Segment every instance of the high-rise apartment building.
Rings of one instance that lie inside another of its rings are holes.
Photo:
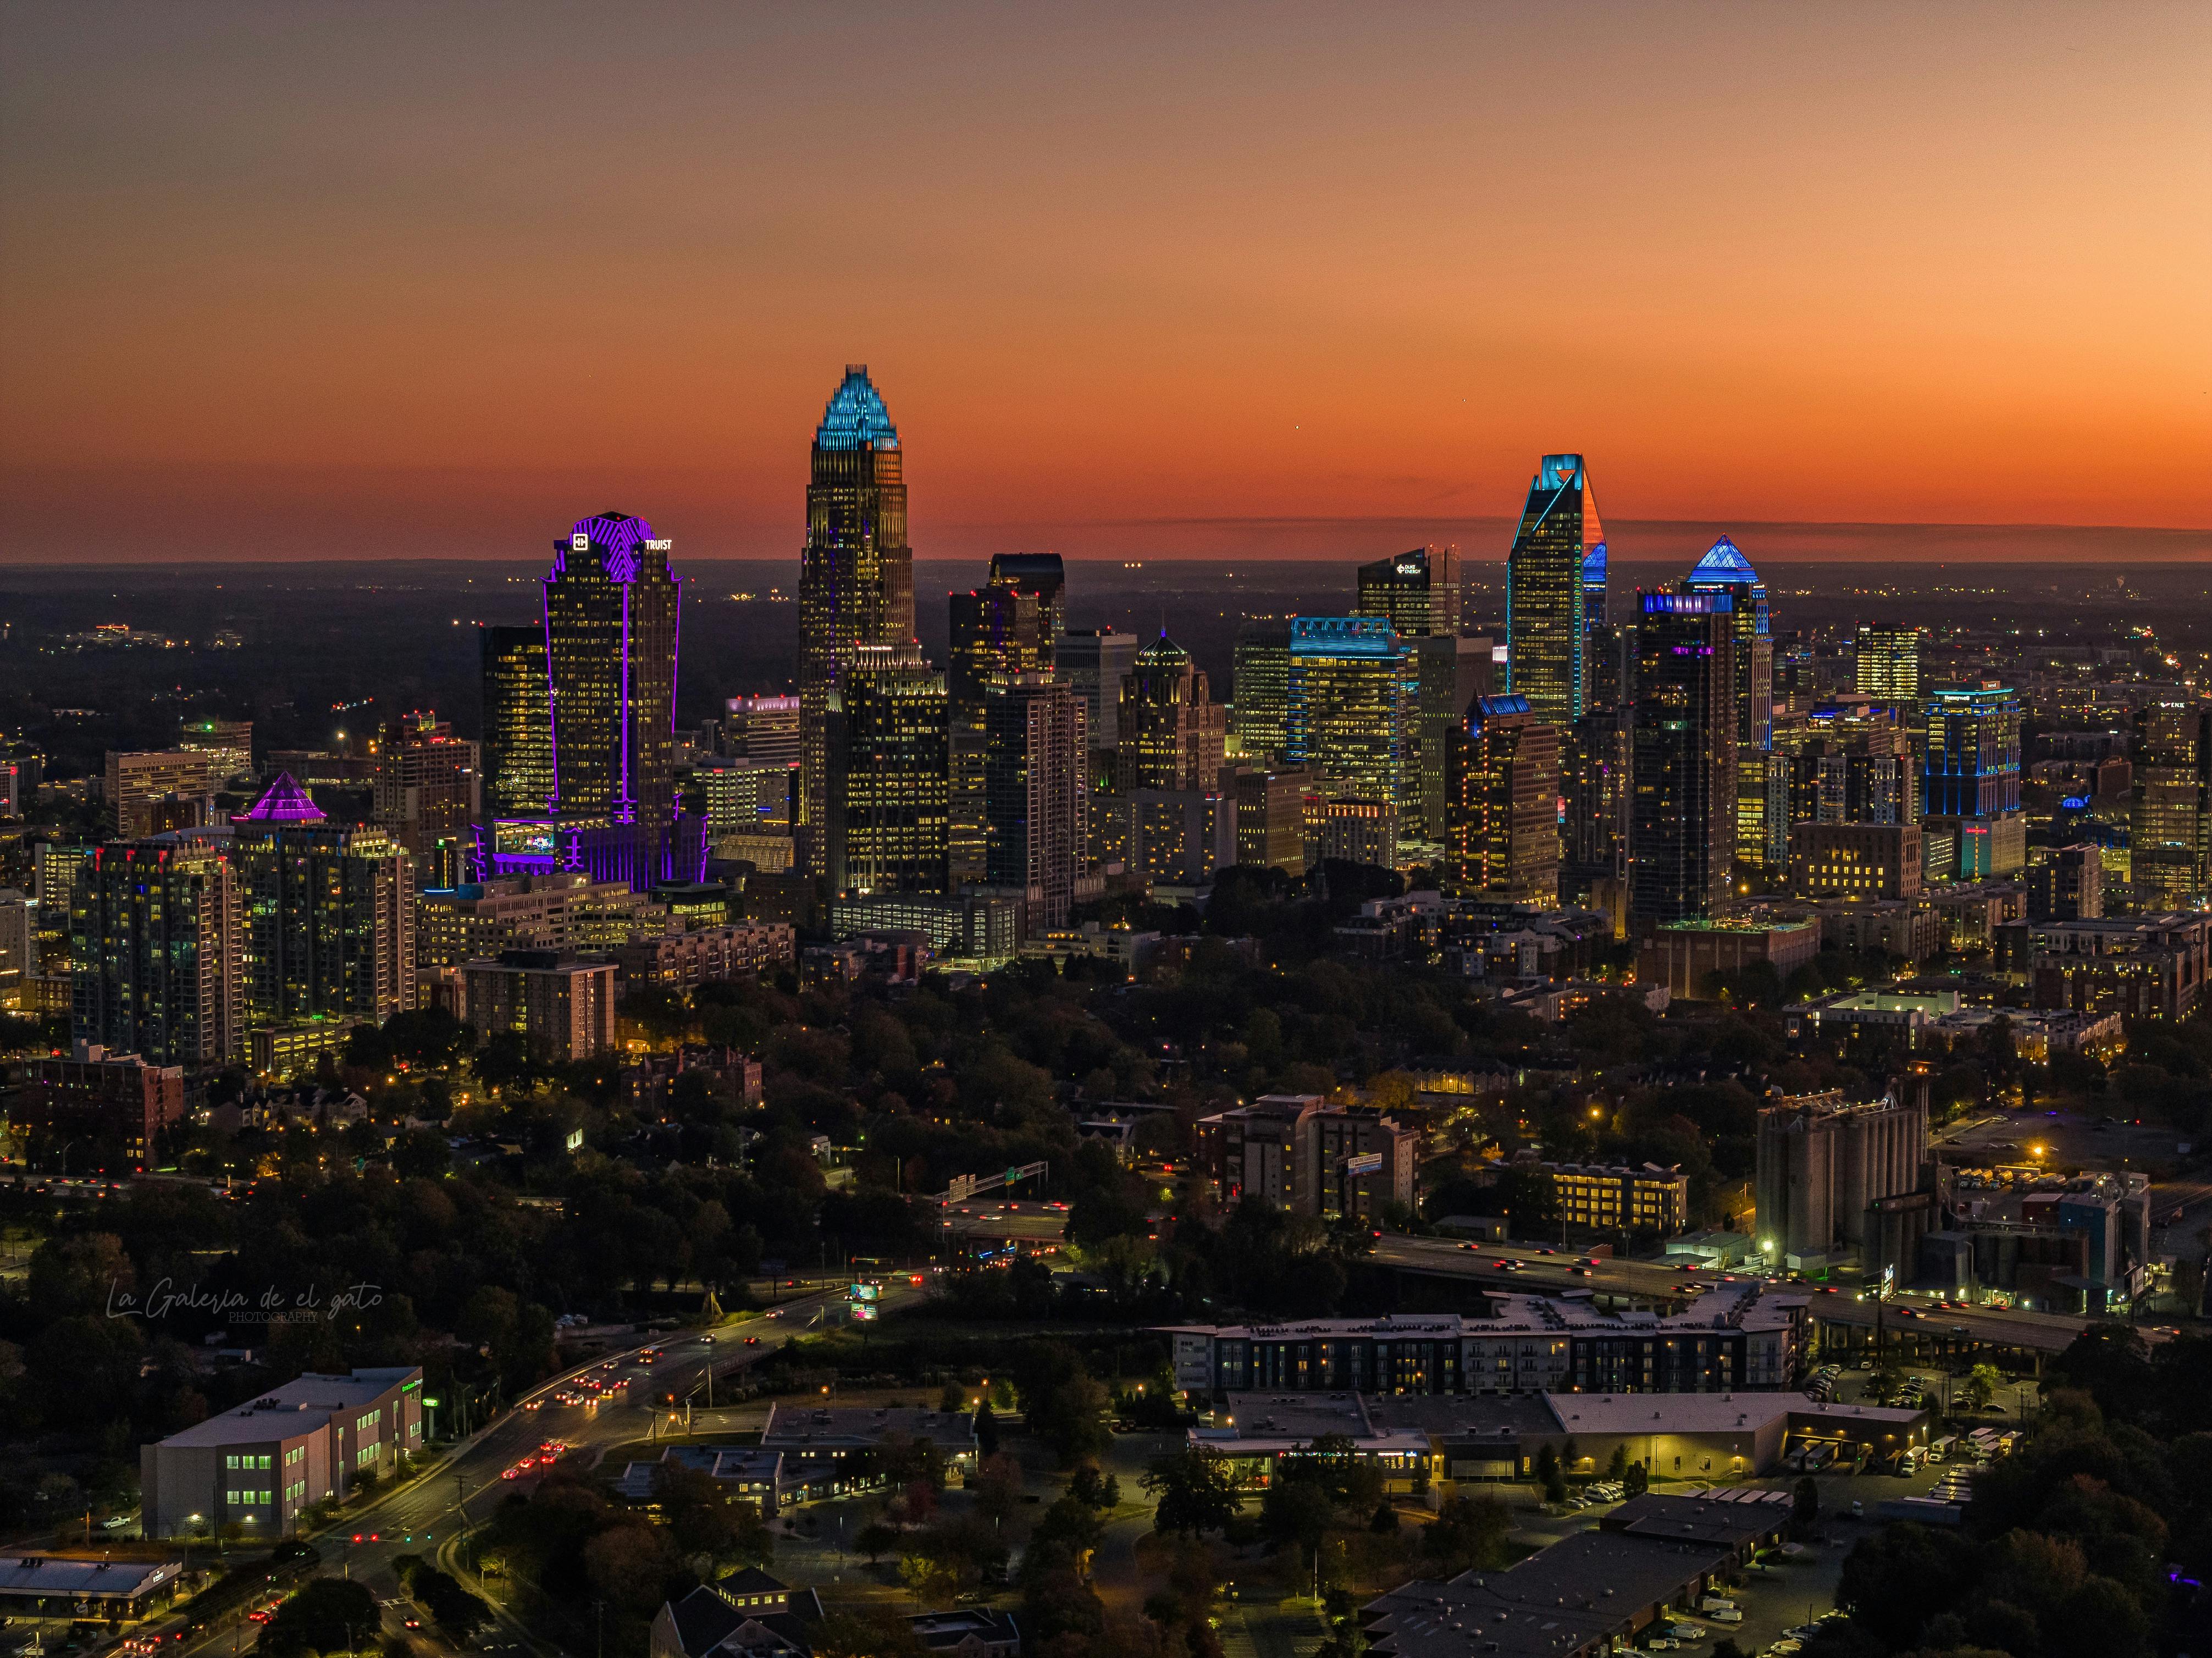
[[[1237,861],[1243,865],[1276,868],[1293,877],[1304,873],[1308,854],[1306,797],[1313,784],[1310,773],[1249,766],[1237,768],[1231,786],[1236,807]]]
[[[217,788],[234,779],[252,774],[252,722],[210,717],[184,723],[178,747],[182,750],[205,754],[209,760],[209,781]]]
[[[1857,692],[1877,701],[1901,708],[1911,708],[1918,703],[1920,694],[1920,629],[1913,626],[1862,623],[1855,632],[1854,688]]]
[[[1060,634],[1054,648],[1054,671],[1074,689],[1085,709],[1088,746],[1094,751],[1115,750],[1119,742],[1119,698],[1122,681],[1131,670],[1141,641],[1135,634],[1117,633],[1109,626],[1093,629],[1070,629]]]
[[[392,835],[413,859],[417,886],[444,889],[465,880],[473,827],[482,805],[478,744],[453,737],[449,723],[438,720],[434,710],[410,713],[382,733],[375,759],[373,822]]]
[[[2103,918],[2103,871],[2101,848],[2093,843],[2051,848],[2047,860],[2030,872],[2028,918],[2032,921],[2081,921]]]
[[[222,851],[204,842],[112,844],[95,849],[79,872],[70,903],[73,1030],[76,1039],[162,1066],[215,1066],[232,1060],[241,1049],[242,932],[239,891],[232,865]]]
[[[1490,639],[1435,634],[1406,641],[1413,666],[1415,691],[1409,761],[1411,799],[1407,810],[1409,832],[1427,841],[1443,841],[1446,837],[1446,748],[1450,737],[1473,700],[1491,694],[1494,672]]]
[[[1911,732],[1899,720],[1911,712],[1854,698],[1818,704],[1790,731],[1789,813],[1790,822],[1906,823],[1920,821],[1921,788],[1915,769]]]
[[[1986,683],[1978,689],[1938,689],[1926,699],[1923,811],[1927,817],[1988,817],[2019,811],[2021,771],[2021,711],[2017,695],[2008,689]]]
[[[860,646],[900,647],[915,638],[911,550],[907,542],[907,505],[899,435],[864,365],[850,365],[828,404],[813,440],[799,586],[799,686],[803,730],[801,837],[810,872],[828,872],[827,839],[815,830],[826,811],[828,694]]]
[[[555,787],[550,695],[547,668],[545,629],[542,623],[524,626],[487,626],[480,629],[482,705],[482,804],[484,815],[495,822],[546,818]]]
[[[1207,677],[1192,657],[1164,633],[1138,653],[1121,684],[1117,711],[1116,787],[1123,793],[1140,789],[1177,791],[1213,789],[1224,759],[1225,732],[1224,710],[1211,700]]]
[[[1589,903],[1606,884],[1626,881],[1628,865],[1632,740],[1630,708],[1609,705],[1589,712],[1569,730],[1561,759],[1561,793],[1565,814],[1560,824],[1561,893],[1570,902]]]
[[[1081,706],[1071,688],[1041,672],[996,676],[986,688],[984,731],[985,884],[1025,898],[1028,926],[1034,933],[1065,925],[1085,852],[1086,791]]]
[[[1401,639],[1458,635],[1462,620],[1462,586],[1461,557],[1456,547],[1419,549],[1358,566],[1355,614],[1386,619]]]
[[[994,683],[1011,677],[1050,673],[1054,658],[1049,616],[1041,593],[1004,584],[950,594],[950,663],[946,677],[950,704],[949,859],[951,879],[956,886],[982,881],[986,862],[985,734],[988,690]]]
[[[2212,708],[2202,704],[2158,703],[2137,709],[2133,718],[2130,744],[2132,784],[2130,812],[2132,884],[2142,908],[2147,910],[2189,908],[2208,887],[2208,857],[2212,857]]]
[[[829,701],[830,770],[825,821],[832,887],[857,894],[897,891],[944,893],[948,883],[950,706],[945,677],[922,659],[916,646],[858,647]]]
[[[1232,731],[1237,752],[1245,758],[1272,762],[1281,760],[1285,751],[1291,623],[1261,620],[1241,623],[1234,645]]]
[[[139,839],[164,829],[199,827],[205,820],[207,805],[221,780],[215,778],[210,754],[203,750],[176,750],[107,753],[104,798],[111,828],[116,839]]]
[[[1630,914],[1639,934],[1660,924],[1710,916],[1721,908],[1729,894],[1736,838],[1735,631],[1731,595],[1643,593],[1640,598],[1632,762]]]
[[[579,831],[582,856],[598,872],[645,890],[658,880],[696,878],[696,870],[676,868],[673,717],[681,592],[667,563],[669,546],[642,519],[613,511],[580,520],[556,546],[555,562],[543,582],[555,780],[551,815]]]
[[[1389,623],[1379,618],[1301,616],[1291,622],[1283,759],[1287,765],[1310,769],[1328,793],[1389,803],[1395,814],[1409,793],[1414,714],[1419,698],[1410,657]]]
[[[230,850],[243,915],[244,1018],[252,1027],[284,1026],[313,1019],[352,1018],[378,1024],[415,1005],[414,874],[409,856],[390,832],[333,825],[287,774],[280,774],[252,808],[235,817]]]
[[[1533,483],[1507,562],[1508,690],[1525,696],[1537,718],[1563,730],[1584,711],[1586,694],[1584,569],[1586,560],[1606,539],[1581,455],[1552,455],[1544,457]]]
[[[1447,741],[1444,826],[1449,866],[1463,893],[1497,902],[1556,907],[1559,900],[1560,768],[1558,731],[1535,717],[1523,695],[1511,694],[1476,698]]]

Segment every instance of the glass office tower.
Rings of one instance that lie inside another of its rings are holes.
[[[807,870],[826,874],[830,848],[819,828],[823,815],[829,762],[826,725],[829,695],[860,647],[901,647],[915,637],[911,551],[907,542],[907,506],[899,434],[864,365],[849,365],[824,411],[813,440],[799,592],[802,763],[799,838]]]
[[[861,647],[830,695],[830,786],[826,792],[830,876],[837,890],[864,895],[889,892],[944,893],[947,889],[950,709],[945,679],[909,647]]]
[[[674,875],[674,711],[680,592],[668,564],[669,544],[638,517],[612,511],[578,521],[556,548],[556,560],[543,582],[554,780],[551,813],[564,836],[591,847],[578,859],[602,878],[625,879],[639,891]]]
[[[1402,639],[1458,634],[1463,616],[1461,557],[1456,547],[1417,549],[1358,567],[1356,614],[1385,618]]]
[[[542,623],[522,626],[489,626],[480,629],[483,712],[483,811],[491,820],[544,818],[554,790],[551,719],[544,628]]]
[[[1990,684],[1977,689],[1936,690],[1927,701],[1924,761],[1924,815],[1928,817],[1990,817],[2016,812],[2020,809],[2021,771],[2021,714],[2018,697],[2011,689]]]
[[[1581,455],[1546,456],[1533,483],[1508,560],[1508,691],[1525,696],[1537,718],[1563,729],[1581,715],[1585,707],[1585,564],[1605,537]]]
[[[1312,769],[1330,793],[1353,796],[1405,810],[1415,780],[1411,766],[1413,720],[1419,694],[1411,656],[1389,623],[1377,617],[1299,617],[1292,621],[1290,641],[1284,762]]]
[[[1717,913],[1729,895],[1736,836],[1735,623],[1731,594],[1641,594],[1632,732],[1629,912],[1639,934],[1661,923],[1705,917]]]

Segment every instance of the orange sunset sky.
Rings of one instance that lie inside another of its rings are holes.
[[[2187,4],[1124,6],[125,4],[13,4],[0,26],[0,560],[538,556],[573,517],[611,505],[645,513],[692,556],[794,556],[811,428],[847,361],[868,362],[903,434],[918,556],[1048,546],[1079,556],[1370,556],[1439,525],[1491,554],[1542,452],[1583,451],[1607,519],[1709,525],[2119,526],[2077,537],[1891,534],[1895,548],[2212,557],[2212,6]],[[1792,553],[1850,552],[1872,531],[1776,531]]]

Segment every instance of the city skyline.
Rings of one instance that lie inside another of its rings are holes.
[[[248,7],[112,9],[96,29],[60,8],[21,12],[0,74],[0,213],[47,256],[0,276],[5,383],[40,392],[0,405],[0,561],[46,559],[58,522],[75,559],[503,557],[535,543],[548,501],[646,501],[695,557],[787,556],[797,538],[800,465],[785,436],[836,362],[867,361],[912,434],[913,544],[923,559],[1034,548],[1086,558],[1339,556],[1455,538],[1471,562],[1501,556],[1529,455],[1579,451],[1603,472],[1616,532],[1646,521],[1735,536],[1754,556],[2201,557],[2212,550],[2199,231],[2169,204],[2204,196],[2200,86],[2212,39],[2201,12],[2143,7],[2161,48],[2063,8],[2008,9],[1971,82],[1944,69],[1936,14],[1797,15],[1547,6],[1354,21],[1309,12],[1254,32],[1224,13],[1121,31],[1070,15],[994,27],[980,13],[764,15],[669,5],[617,26],[571,12],[524,32],[497,9],[419,13],[411,29]],[[653,106],[614,143],[583,140],[549,85]],[[1565,88],[1534,72],[1562,37],[1575,39],[1579,74]],[[835,252],[861,222],[896,258],[849,261]],[[825,127],[807,114],[835,96],[871,113]]]

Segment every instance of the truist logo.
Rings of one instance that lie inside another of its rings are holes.
[[[659,538],[645,540],[644,545],[648,550],[667,551],[672,550],[672,538]]]
[[[577,552],[583,552],[588,550],[590,544],[590,538],[587,533],[579,531],[571,535],[571,550]]]

